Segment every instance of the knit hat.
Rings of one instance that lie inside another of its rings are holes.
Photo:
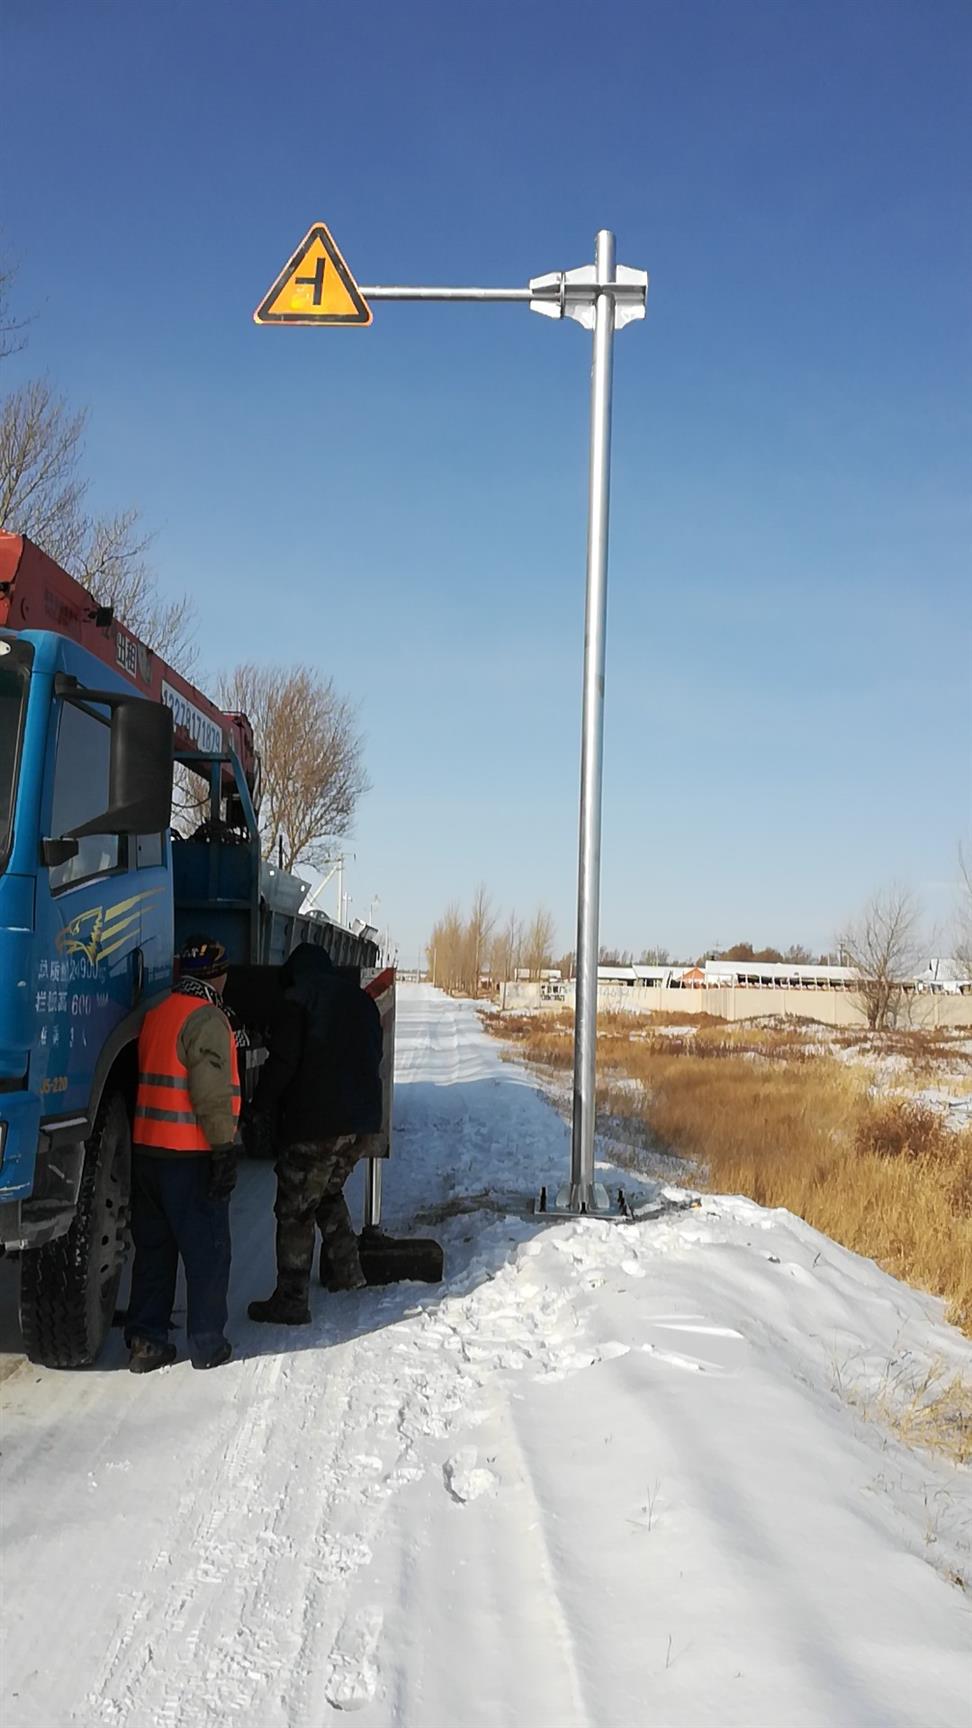
[[[227,956],[225,946],[213,938],[202,936],[194,936],[187,941],[178,956],[181,975],[201,981],[211,980],[223,976],[227,970]]]

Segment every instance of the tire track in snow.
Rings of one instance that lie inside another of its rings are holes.
[[[577,1347],[579,1320],[570,1291],[538,1289],[529,1256],[499,1280],[427,1316],[428,1338],[439,1355],[451,1355],[477,1383],[488,1381],[493,1397],[483,1427],[416,1490],[429,1506],[425,1516],[412,1504],[404,1532],[392,1532],[391,1545],[399,1557],[390,1594],[398,1604],[398,1649],[388,1658],[390,1707],[381,1722],[457,1722],[468,1728],[596,1728],[597,1718],[586,1702],[578,1658],[581,1638],[566,1609],[560,1577],[547,1540],[546,1521],[530,1465],[518,1436],[508,1396],[522,1380],[561,1381],[599,1361],[601,1352]],[[448,1649],[433,1629],[436,1616],[447,1619]],[[421,1541],[421,1531],[434,1519],[436,1536],[434,1548]],[[469,1690],[469,1676],[489,1679],[475,1693]],[[443,1521],[435,1504],[445,1497],[451,1514]],[[448,1612],[441,1607],[444,1588],[448,1597]]]
[[[432,1468],[435,1444],[477,1424],[482,1381],[495,1365],[499,1339],[485,1347],[483,1366],[460,1350],[441,1349],[442,1332],[428,1309],[384,1332],[325,1350],[311,1349],[259,1363],[260,1391],[247,1399],[240,1429],[216,1443],[187,1486],[156,1573],[172,1571],[160,1595],[145,1589],[133,1606],[77,1721],[133,1728],[147,1722],[209,1728],[233,1718],[295,1728],[318,1723],[327,1697],[341,1708],[368,1700],[378,1684],[378,1623],[373,1610],[347,1618],[348,1588],[356,1572],[368,1566],[388,1499]],[[470,1330],[459,1317],[449,1336]]]
[[[356,1693],[355,1671],[375,1690],[375,1637],[343,1619],[347,1579],[370,1560],[373,1535],[386,1498],[423,1472],[414,1459],[416,1448],[470,1420],[469,1404],[482,1378],[462,1359],[440,1355],[418,1320],[392,1345],[397,1391],[390,1391],[388,1353],[371,1338],[323,1350],[302,1350],[253,1362],[233,1364],[240,1383],[216,1441],[192,1471],[153,1573],[164,1575],[162,1591],[147,1586],[124,1603],[122,1624],[76,1722],[125,1725],[151,1722],[210,1725],[234,1715],[263,1722],[318,1722],[326,1686],[346,1700]],[[400,1046],[399,1062],[415,1076],[443,1066],[451,1077],[463,1068],[455,1016],[434,1037],[426,1019],[419,1040]],[[469,1139],[469,1112],[463,1108],[463,1130]],[[455,1128],[455,1108],[443,1113]]]
[[[259,1577],[267,1562],[242,1540],[241,1527],[252,1514],[254,1494],[266,1499],[261,1467],[274,1435],[264,1422],[289,1377],[287,1358],[272,1356],[260,1360],[241,1383],[205,1459],[197,1462],[179,1502],[167,1546],[157,1556],[151,1572],[167,1574],[160,1590],[142,1591],[110,1652],[99,1678],[85,1700],[84,1722],[126,1723],[178,1721],[185,1677],[190,1685],[194,1663],[211,1615],[203,1596],[223,1598],[227,1587],[232,1595],[234,1572],[245,1561],[249,1575],[256,1557]],[[200,1673],[205,1685],[216,1688],[220,1708],[233,1674],[210,1675],[208,1662]],[[270,1551],[282,1504],[277,1493],[269,1518],[270,1539],[259,1545]],[[185,1720],[207,1720],[206,1715]]]
[[[164,1600],[132,1627],[87,1701],[91,1723],[169,1723],[206,1728],[234,1717],[263,1724],[320,1722],[327,1662],[342,1669],[346,1696],[354,1693],[354,1651],[341,1636],[346,1585],[358,1568],[367,1567],[383,1501],[416,1474],[399,1433],[402,1417],[401,1395],[391,1393],[368,1363],[368,1341],[358,1340],[326,1351],[309,1350],[272,1360],[274,1370],[243,1426],[214,1464],[225,1485],[202,1516],[193,1513],[200,1486],[188,1491],[165,1565],[181,1554],[188,1562],[168,1584]],[[362,1644],[360,1668],[374,1667],[373,1639]]]

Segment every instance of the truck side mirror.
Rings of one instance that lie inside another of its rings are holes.
[[[71,838],[46,838],[41,841],[41,857],[43,865],[48,868],[60,867],[69,862],[77,856],[80,849],[78,840]]]
[[[173,716],[167,705],[137,698],[119,701],[112,711],[109,780],[109,808],[105,813],[70,831],[65,839],[79,839],[91,834],[144,835],[159,833],[168,828],[171,820],[174,751]]]

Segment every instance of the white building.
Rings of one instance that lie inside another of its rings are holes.
[[[969,975],[969,968],[956,959],[942,957],[930,959],[924,971],[916,975],[915,982],[917,990],[957,995],[972,993],[972,979]]]
[[[599,965],[598,983],[623,987],[684,988],[724,987],[728,986],[799,989],[848,989],[854,987],[858,977],[852,968],[832,965],[808,965],[779,962],[709,960],[700,966],[687,968],[638,965],[622,966]]]

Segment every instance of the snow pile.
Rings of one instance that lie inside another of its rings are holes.
[[[5,1728],[47,1723],[318,1728],[350,1711],[372,1728],[626,1728],[643,1721],[669,1728],[965,1728],[972,1677],[972,1618],[955,1576],[972,1572],[970,1473],[907,1449],[864,1411],[887,1388],[890,1363],[972,1374],[972,1349],[940,1320],[940,1308],[786,1215],[728,1198],[636,1223],[541,1223],[520,1209],[526,1196],[567,1170],[567,1129],[522,1068],[503,1062],[469,1007],[415,985],[400,992],[395,1156],[388,1174],[387,1222],[403,1228],[431,1215],[447,1250],[448,1283],[318,1298],[313,1328],[263,1333],[244,1321],[246,1299],[269,1286],[272,1173],[249,1168],[236,1204],[234,1326],[239,1358],[213,1376],[194,1375],[185,1363],[140,1381],[115,1371],[122,1355],[82,1377],[23,1370],[6,1384],[6,1638],[2,1715]]]

